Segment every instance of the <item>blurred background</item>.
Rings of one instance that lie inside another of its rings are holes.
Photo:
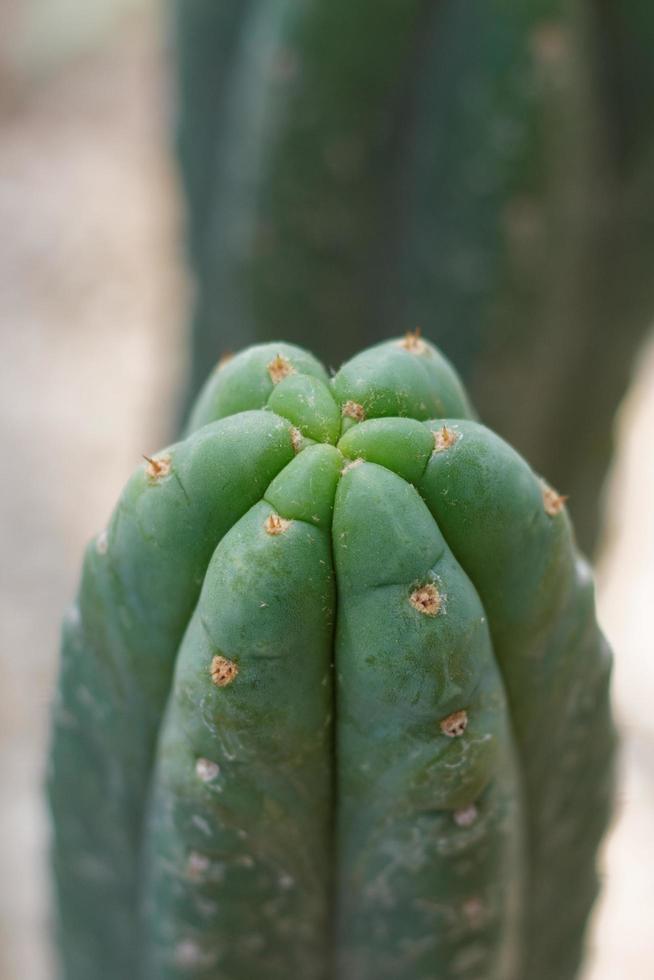
[[[654,588],[654,417],[652,127],[654,15],[638,0],[623,4],[538,0],[517,14],[505,3],[376,2],[373,32],[368,4],[189,0],[176,11],[149,0],[4,0],[0,14],[0,332],[2,587],[0,597],[0,749],[4,787],[0,809],[0,978],[51,980],[46,820],[41,797],[49,703],[55,678],[60,615],[73,596],[84,544],[105,522],[122,485],[141,457],[173,438],[190,397],[221,352],[276,335],[305,343],[334,366],[360,346],[419,325],[465,374],[483,418],[510,440],[569,497],[583,546],[597,558],[599,617],[616,651],[615,700],[623,741],[618,811],[603,854],[604,892],[594,915],[586,980],[654,977],[651,883],[654,866],[654,675],[644,615]]]

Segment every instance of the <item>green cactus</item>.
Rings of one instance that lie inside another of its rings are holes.
[[[539,479],[516,452],[476,420],[457,376],[438,350],[414,334],[373,347],[345,364],[332,380],[309,353],[284,343],[251,347],[220,367],[205,384],[185,439],[144,462],[130,479],[108,526],[87,549],[79,598],[66,619],[49,780],[63,973],[67,980],[290,980],[571,980],[580,962],[585,921],[596,893],[595,853],[610,810],[614,737],[608,702],[610,655],[595,620],[591,578],[577,551],[563,499]]]
[[[192,353],[191,397],[220,352],[283,336],[314,349],[328,365],[398,331],[422,325],[452,357],[483,416],[491,426],[567,492],[581,546],[590,552],[597,533],[599,488],[610,460],[612,418],[629,381],[633,359],[654,314],[654,179],[653,7],[645,0],[533,0],[521,4],[498,0],[248,0],[174,0],[179,71],[179,153],[189,209],[190,252],[198,287]],[[584,444],[559,436],[573,417]]]

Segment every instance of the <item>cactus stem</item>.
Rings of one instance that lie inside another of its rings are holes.
[[[106,529],[98,534],[96,539],[95,546],[96,552],[100,555],[106,555],[108,548],[108,534]]]
[[[148,478],[151,482],[155,482],[169,474],[171,470],[172,460],[169,454],[163,454],[158,456],[152,457],[143,454],[143,458],[146,463],[146,473]]]
[[[352,400],[347,400],[342,407],[342,413],[343,417],[348,417],[353,419],[358,422],[365,421],[365,412],[362,405]]]
[[[434,432],[434,453],[439,453],[448,449],[457,442],[459,435],[453,430],[444,425],[442,427]]]
[[[440,721],[440,728],[443,734],[450,738],[459,737],[463,734],[467,727],[468,721],[468,716],[466,711],[463,709],[454,712]]]
[[[273,384],[277,384],[289,375],[294,373],[295,369],[289,360],[282,355],[277,354],[267,366],[267,370]]]
[[[239,670],[237,664],[222,655],[217,655],[213,657],[210,668],[211,677],[214,684],[221,687],[231,684],[238,674]]]
[[[291,526],[292,522],[281,517],[277,514],[272,513],[266,520],[264,526],[266,532],[270,535],[277,535],[281,534]]]
[[[545,483],[542,484],[543,502],[545,512],[550,516],[557,516],[564,508],[567,496],[561,495],[555,490]]]
[[[424,615],[435,616],[442,610],[442,597],[435,585],[429,583],[418,588],[411,593],[409,600],[412,606],[419,612]]]

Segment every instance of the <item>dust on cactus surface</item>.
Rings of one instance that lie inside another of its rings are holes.
[[[62,971],[65,980],[175,980],[190,977],[206,980],[572,980],[582,956],[584,927],[597,890],[596,850],[609,816],[615,739],[608,700],[610,653],[595,621],[592,579],[576,548],[564,500],[511,447],[478,422],[453,368],[430,342],[413,333],[372,347],[346,363],[332,379],[312,354],[285,342],[255,346],[222,363],[201,391],[184,439],[145,459],[130,478],[108,525],[88,547],[78,597],[65,619],[60,684],[56,703],[49,780]]]

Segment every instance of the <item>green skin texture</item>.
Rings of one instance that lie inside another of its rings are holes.
[[[567,492],[580,546],[590,554],[597,535],[601,486],[612,454],[612,419],[630,380],[633,359],[651,324],[654,305],[654,135],[653,8],[649,0],[482,0],[174,0],[179,102],[177,142],[189,213],[189,247],[197,288],[188,407],[219,353],[282,336],[315,350],[328,366],[386,336],[420,325],[453,358],[484,420]],[[573,416],[582,441],[559,438]]]
[[[214,372],[199,397],[186,438],[157,456],[171,465],[157,476],[146,463],[131,477],[105,533],[88,546],[78,601],[66,618],[49,776],[62,969],[65,980],[182,980],[188,976],[205,980],[398,980],[571,980],[580,962],[585,922],[596,893],[595,853],[609,817],[615,740],[608,700],[610,655],[595,620],[591,579],[576,549],[567,513],[546,513],[541,482],[517,453],[476,420],[452,367],[431,344],[388,341],[353,358],[330,380],[314,357],[288,343],[249,348]],[[414,606],[411,595],[429,584],[438,590],[440,605],[431,615]],[[212,682],[211,665],[217,655],[234,663],[239,672],[224,687]],[[467,728],[450,738],[439,723],[461,709],[467,713]],[[279,354],[293,370],[275,384],[267,368]],[[366,415],[361,422],[341,413],[354,400]],[[455,438],[445,447],[438,440],[444,425]]]

